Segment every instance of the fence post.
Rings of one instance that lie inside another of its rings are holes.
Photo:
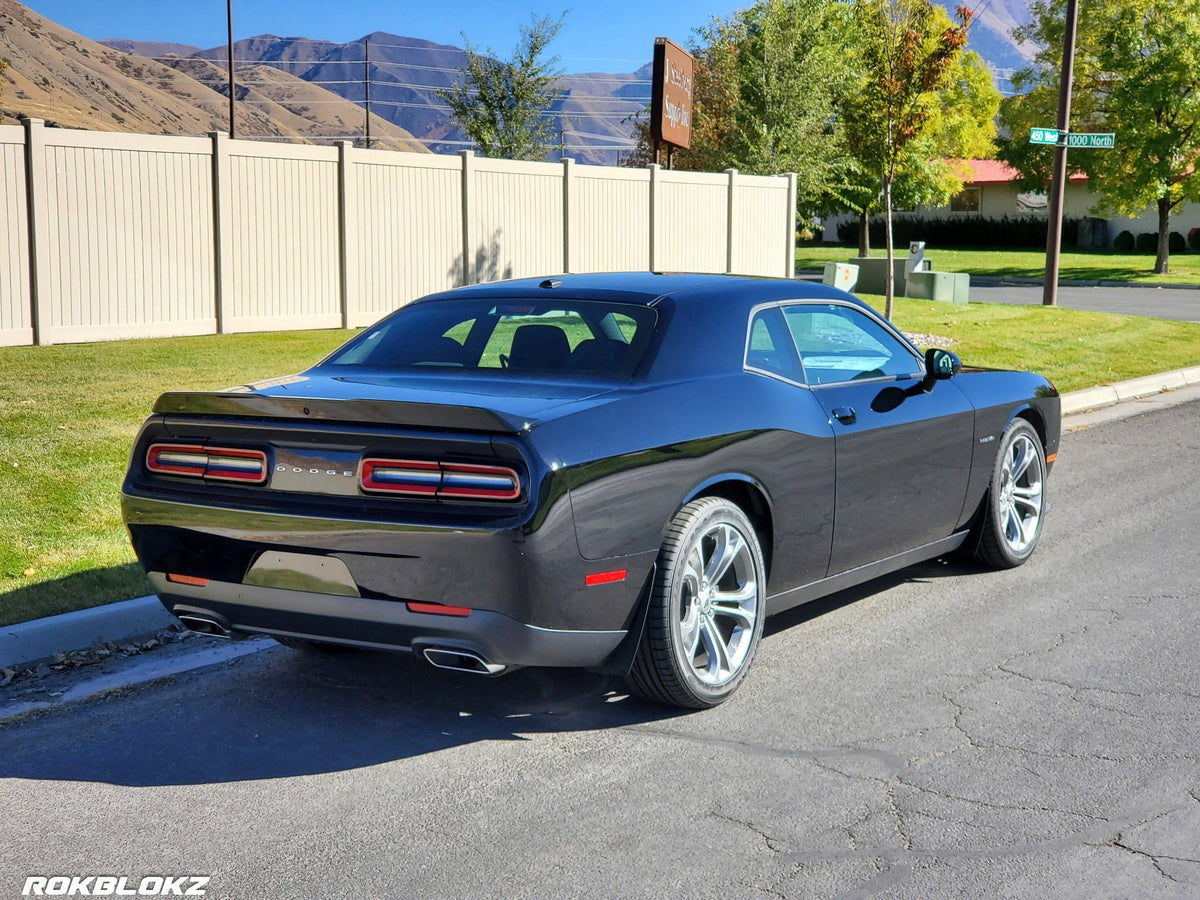
[[[732,274],[734,270],[735,236],[734,226],[735,222],[735,182],[738,172],[737,168],[729,168],[725,170],[728,177],[727,202],[727,235],[726,274]]]
[[[357,265],[359,259],[358,246],[358,230],[359,222],[355,204],[356,196],[351,171],[354,164],[352,157],[353,142],[347,140],[337,141],[338,151],[338,183],[340,302],[342,329],[351,328],[357,311],[354,305],[360,290]]]
[[[25,118],[23,122],[25,129],[25,152],[30,282],[30,311],[34,345],[48,345],[53,343],[53,320],[50,303],[48,276],[50,271],[49,254],[50,241],[47,202],[46,150],[44,120],[36,118]]]
[[[660,184],[659,179],[661,168],[660,164],[654,163],[648,166],[650,173],[649,189],[650,193],[649,202],[649,271],[654,272],[659,270],[658,235],[657,220],[660,202]]]
[[[575,180],[575,160],[567,157],[562,160],[563,174],[563,273],[569,273],[573,272],[573,235],[572,231],[573,199]]]
[[[216,332],[221,335],[227,332],[233,304],[233,276],[232,191],[228,133],[219,131],[210,132],[212,148],[214,255],[214,311],[216,322]]]
[[[461,199],[462,203],[462,285],[475,284],[476,278],[475,267],[472,260],[471,236],[472,232],[471,209],[471,185],[473,180],[474,162],[475,158],[472,150],[459,150],[462,163]]]
[[[797,173],[786,173],[787,185],[787,210],[784,278],[795,278],[795,252],[796,248],[795,229],[797,198]]]

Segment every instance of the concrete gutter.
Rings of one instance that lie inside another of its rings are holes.
[[[153,595],[0,628],[0,668],[21,668],[61,652],[72,652],[108,642],[123,642],[164,629],[178,622]],[[1152,407],[1143,401],[1178,392],[1175,396],[1163,396],[1160,405],[1200,398],[1200,366],[1188,368],[1067,393],[1062,396],[1063,418],[1076,417],[1075,422],[1063,422],[1066,427],[1081,426],[1139,414]],[[1099,418],[1082,414],[1117,406]],[[271,645],[264,641],[259,647]]]

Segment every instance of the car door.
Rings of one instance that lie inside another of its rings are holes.
[[[883,320],[852,303],[835,302],[786,304],[782,309],[800,358],[805,380],[828,417],[834,432],[835,460],[834,537],[828,572],[831,576],[950,536],[961,517],[970,470],[974,429],[974,409],[962,391],[950,380],[936,381],[925,390],[923,360]]]

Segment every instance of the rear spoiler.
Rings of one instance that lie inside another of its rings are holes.
[[[400,401],[361,399],[335,400],[315,398],[265,396],[253,393],[191,392],[170,392],[160,395],[154,406],[154,413],[247,418],[260,418],[376,425],[411,426],[470,431],[516,433],[525,429],[528,423],[491,410],[475,407]]]

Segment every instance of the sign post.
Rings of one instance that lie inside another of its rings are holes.
[[[655,160],[657,163],[659,144],[667,144],[667,169],[671,169],[671,156],[675,147],[689,148],[692,122],[693,94],[693,58],[686,50],[663,36],[655,39],[653,62],[653,87],[651,95],[651,113],[650,122],[651,136],[655,144]]]

